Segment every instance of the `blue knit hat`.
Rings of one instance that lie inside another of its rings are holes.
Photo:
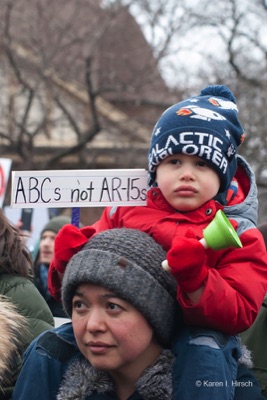
[[[155,126],[152,136],[148,159],[148,166],[150,177],[149,184],[152,185],[156,179],[156,169],[160,162],[170,155],[184,153],[182,154],[194,155],[201,158],[218,173],[221,182],[220,193],[228,188],[237,168],[237,148],[242,142],[244,138],[244,130],[238,119],[238,111],[235,97],[228,87],[224,85],[216,85],[214,86],[209,86],[202,90],[199,96],[189,98],[168,108],[161,116]]]

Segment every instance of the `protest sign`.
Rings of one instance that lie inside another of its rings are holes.
[[[74,170],[40,171],[12,171],[11,208],[31,208],[44,207],[49,208],[72,207],[103,207],[113,205],[130,206],[146,204],[147,179],[147,171],[143,169],[116,169],[112,170]]]
[[[0,206],[2,209],[4,201],[7,185],[9,178],[10,170],[12,162],[12,160],[10,159],[4,158],[0,158]]]

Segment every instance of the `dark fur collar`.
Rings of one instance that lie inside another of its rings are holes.
[[[73,361],[69,366],[61,385],[57,400],[86,400],[94,392],[99,394],[104,392],[108,397],[108,393],[114,393],[114,384],[109,375],[105,372],[94,369],[84,357]],[[174,358],[171,352],[165,349],[155,363],[144,371],[144,372],[137,382],[136,389],[143,400],[172,400],[172,366]]]

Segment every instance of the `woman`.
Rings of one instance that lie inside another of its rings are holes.
[[[90,239],[80,251],[70,259],[65,272],[62,285],[62,297],[64,308],[72,320],[72,324],[67,324],[42,335],[32,343],[25,355],[24,364],[16,385],[13,400],[66,400],[75,399],[164,400],[173,399],[172,380],[172,373],[174,357],[170,349],[176,334],[175,326],[182,327],[176,300],[176,281],[170,274],[162,269],[161,264],[166,255],[162,248],[146,233],[131,229],[114,229],[102,232]],[[237,399],[261,399],[257,383],[248,371],[247,379],[253,379],[254,385],[247,390],[248,397],[243,395]]]
[[[25,350],[33,339],[43,332],[54,327],[54,322],[53,317],[46,303],[36,288],[32,280],[32,259],[19,234],[19,230],[10,224],[2,210],[0,210],[0,294],[6,297],[16,308],[18,313],[25,318],[28,328],[28,333],[21,337],[22,347]],[[20,366],[20,359],[13,367],[14,374],[13,381],[9,387],[5,389],[2,399],[8,398],[12,390],[12,385],[14,385]]]

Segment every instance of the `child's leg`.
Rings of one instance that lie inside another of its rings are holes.
[[[176,359],[174,366],[173,376],[174,400],[232,400],[234,396],[235,383],[237,374],[237,365],[240,354],[240,350],[239,339],[234,336],[229,337],[217,331],[206,329],[190,327],[183,330],[176,340],[172,349]]]

